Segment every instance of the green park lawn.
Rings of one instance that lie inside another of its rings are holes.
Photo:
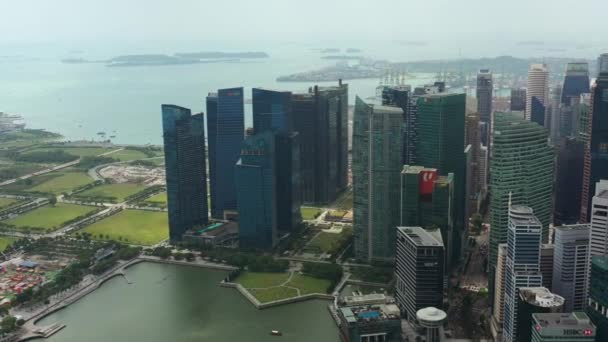
[[[303,295],[313,293],[321,293],[323,294],[327,292],[327,290],[331,283],[329,280],[324,279],[320,279],[298,274],[294,274],[293,278],[291,280],[286,286],[294,287],[299,289],[302,296]]]
[[[247,290],[262,303],[295,297],[297,296],[297,290],[285,287],[277,287],[279,288],[266,289],[258,290],[260,289],[252,290]]]
[[[237,282],[246,288],[265,288],[274,286],[278,286],[285,282],[289,277],[289,273],[275,273],[253,272],[245,272],[237,278]]]
[[[24,152],[25,154],[37,152],[47,152],[52,151],[61,150],[72,155],[78,156],[80,158],[88,156],[97,156],[101,154],[109,152],[118,149],[116,148],[89,147],[77,147],[55,146],[45,147],[37,148]]]
[[[302,207],[301,210],[302,219],[307,220],[312,220],[322,213],[322,210],[318,208],[304,207]]]
[[[27,212],[12,219],[1,221],[4,223],[12,225],[19,229],[27,229],[28,227],[33,230],[55,230],[60,228],[65,222],[87,214],[98,209],[95,207],[62,203],[58,203],[54,206],[47,205]]]
[[[34,186],[31,187],[25,190],[31,192],[39,192],[55,194],[60,194],[64,192],[68,192],[75,189],[93,182],[93,179],[83,172],[55,172],[45,175],[32,179]]]
[[[295,297],[299,294],[295,287],[300,291],[300,295],[304,295],[314,293],[325,293],[330,285],[330,281],[311,277],[295,273],[289,282],[283,286],[280,285],[289,280],[290,273],[270,273],[244,272],[234,281],[240,284],[244,287],[262,303],[283,299]]]
[[[120,212],[97,222],[87,227],[81,231],[91,234],[94,239],[101,240],[106,240],[125,241],[132,244],[143,245],[154,245],[168,238],[168,217],[166,212],[159,212],[139,210],[124,210]]]
[[[127,149],[123,149],[123,150],[116,152],[108,154],[107,157],[109,157],[120,160],[121,161],[127,161],[143,159],[147,158],[146,154],[140,151]]]
[[[10,244],[17,240],[18,239],[14,237],[4,236],[0,236],[0,252],[4,251]]]
[[[0,198],[0,209],[6,208],[17,202],[18,202],[18,200],[10,198]]]
[[[156,194],[146,199],[144,202],[150,203],[161,204],[166,204],[167,202],[167,197],[166,192],[163,192]]]
[[[119,184],[106,184],[100,185],[84,191],[75,195],[76,198],[95,198],[97,197],[103,199],[113,198],[117,202],[119,203],[124,201],[127,196],[133,195],[145,189],[145,186],[137,184],[123,183]]]

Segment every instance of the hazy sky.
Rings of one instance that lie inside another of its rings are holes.
[[[581,44],[602,43],[606,42],[608,0],[350,0],[101,0],[0,0],[0,43],[68,43],[72,42],[143,41],[155,42],[174,41],[212,41],[241,42],[346,40],[350,41],[391,40],[447,40],[454,39],[471,40],[475,38],[498,43],[502,40],[516,41],[520,40],[571,41],[575,39]]]

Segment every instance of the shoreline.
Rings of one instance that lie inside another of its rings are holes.
[[[38,322],[54,313],[67,308],[95,291],[111,279],[121,276],[129,282],[124,272],[131,267],[142,263],[165,264],[179,266],[188,266],[196,268],[203,268],[218,271],[232,271],[238,268],[232,266],[201,261],[188,262],[188,261],[165,260],[155,257],[141,255],[133,259],[118,265],[110,270],[105,274],[90,282],[75,292],[26,319],[22,329],[26,328],[25,335],[31,334],[32,331],[39,330],[43,330],[44,327],[36,325]],[[22,342],[23,330],[17,340]],[[29,336],[25,339],[30,339],[34,337]],[[39,338],[47,338],[40,335]]]

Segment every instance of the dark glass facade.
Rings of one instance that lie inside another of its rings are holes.
[[[581,94],[590,92],[590,81],[588,71],[588,63],[568,63],[566,69],[566,73],[561,94],[561,103],[570,106],[573,99],[578,99]]]
[[[415,143],[413,139],[415,135],[414,126],[415,117],[408,115],[410,112],[410,90],[412,89],[408,86],[398,86],[390,87],[386,86],[382,91],[382,105],[399,107],[404,111],[402,131],[402,149],[403,151],[402,164],[408,164],[411,162]]]
[[[444,94],[429,95],[418,98],[418,136],[417,159],[418,165],[437,169],[440,175],[454,174],[454,224],[455,230],[452,245],[445,248],[455,253],[449,257],[459,258],[461,242],[466,232],[464,215],[465,203],[465,190],[466,158],[464,151],[465,135],[465,114],[466,98],[465,94]]]
[[[299,133],[300,149],[300,172],[302,202],[312,204],[327,204],[333,202],[346,188],[348,184],[348,85],[340,83],[337,87],[314,87],[309,89],[308,93],[292,94],[293,130]]]
[[[545,118],[546,108],[540,100],[536,97],[532,97],[531,99],[532,103],[531,108],[531,121],[536,123],[541,126],[545,127]]]
[[[608,178],[608,72],[600,74],[591,90],[591,106],[589,114],[588,129],[587,127],[589,141],[585,148],[583,179],[583,188],[581,196],[581,222],[588,222],[591,216],[590,214],[592,197],[595,193],[595,188],[596,184],[599,180]]]
[[[212,207],[212,214],[214,218],[222,219],[224,211],[236,209],[236,192],[234,178],[234,166],[239,156],[240,148],[244,138],[244,97],[243,88],[220,89],[216,95],[210,95],[207,99],[208,124],[210,160],[210,187]]]
[[[252,90],[253,120],[255,134],[267,132],[273,132],[275,137],[276,178],[277,188],[277,226],[280,231],[291,231],[301,222],[300,205],[301,201],[300,162],[300,147],[299,134],[293,131],[293,114],[291,102],[292,93],[288,92],[276,91],[255,88]]]
[[[561,139],[558,153],[557,162],[555,196],[554,221],[557,226],[567,224],[573,224],[578,222],[580,217],[580,207],[582,183],[583,169],[584,144],[573,137],[567,137]]]
[[[511,111],[525,111],[526,107],[526,100],[527,94],[526,89],[520,88],[516,89],[511,89],[511,93],[510,108]]]
[[[166,176],[167,200],[170,240],[173,242],[180,241],[184,232],[195,226],[202,226],[208,222],[205,145],[204,119],[203,114],[192,115],[189,109],[172,105],[162,105],[162,117]]]
[[[234,170],[235,176],[239,217],[239,247],[247,249],[268,249],[273,248],[277,240],[277,206],[276,187],[275,140],[275,135],[268,131],[257,135],[248,136],[243,143],[239,159]]]

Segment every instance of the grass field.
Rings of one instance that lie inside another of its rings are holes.
[[[168,238],[168,217],[166,212],[158,212],[138,210],[123,210],[123,211],[97,222],[87,227],[82,231],[92,234],[94,239],[103,240],[110,240],[125,241],[132,244],[145,245],[152,245],[160,242]]]
[[[40,192],[56,194],[60,194],[63,192],[67,192],[93,182],[93,179],[83,172],[56,172],[44,175],[39,179],[34,178],[33,181],[35,185],[26,189],[26,191],[33,192]],[[42,180],[42,183],[37,181]]]
[[[301,211],[302,219],[307,220],[312,220],[322,213],[322,210],[317,208],[303,207],[302,206]]]
[[[120,160],[121,161],[127,161],[143,159],[147,158],[146,154],[142,152],[135,150],[133,150],[126,149],[107,155],[107,157],[109,157]]]
[[[297,290],[285,287],[279,287],[277,288],[256,290],[252,290],[248,289],[248,291],[252,294],[262,303],[270,302],[272,301],[290,298],[297,296]]]
[[[36,148],[23,153],[26,154],[36,152],[43,152],[61,150],[67,153],[77,156],[81,158],[87,156],[96,156],[116,149],[118,148],[112,148],[90,147],[77,147],[55,146],[49,146],[51,147],[46,147]]]
[[[352,210],[353,206],[353,193],[352,189],[349,189],[341,195],[332,205],[333,208],[344,210]]]
[[[352,228],[347,227],[343,227],[341,233],[330,233],[321,231],[306,247],[305,250],[311,252],[316,253],[320,252],[332,254],[338,252],[341,248],[352,235]]]
[[[290,273],[266,273],[244,272],[234,281],[240,284],[244,287],[262,303],[283,299],[295,297],[298,295],[298,289],[300,295],[304,295],[314,293],[325,293],[330,285],[330,281],[311,277],[294,273],[290,281],[284,285],[281,285],[289,279]]]
[[[273,273],[251,272],[245,272],[237,278],[237,282],[247,288],[265,288],[274,286],[278,286],[285,282],[289,277],[289,273]]]
[[[162,192],[157,194],[156,194],[146,199],[144,202],[150,203],[165,204],[167,203],[167,197],[166,192]]]
[[[137,193],[145,189],[145,186],[137,184],[121,183],[123,184],[105,184],[98,186],[92,188],[77,194],[75,197],[88,198],[93,198],[97,197],[102,198],[114,198],[118,202],[123,202],[125,198],[129,196]]]
[[[18,239],[14,237],[4,236],[0,236],[0,252],[4,251],[11,243],[17,240]]]
[[[4,159],[0,165],[0,181],[17,178],[22,176],[42,170],[46,168],[45,166],[33,163],[15,162],[12,161],[4,162]]]
[[[98,208],[94,207],[60,203],[58,203],[54,206],[46,206],[29,211],[24,214],[12,219],[3,221],[5,223],[13,225],[17,227],[17,229],[24,229],[28,227],[34,230],[45,230],[49,229],[54,230],[60,228],[63,223],[82,215],[95,211]]]
[[[329,280],[315,278],[298,274],[294,274],[293,278],[291,280],[287,285],[288,286],[297,288],[300,290],[300,294],[303,295],[313,293],[326,293],[327,290],[331,283]]]
[[[6,208],[17,202],[18,202],[18,200],[9,198],[0,198],[0,209]]]

